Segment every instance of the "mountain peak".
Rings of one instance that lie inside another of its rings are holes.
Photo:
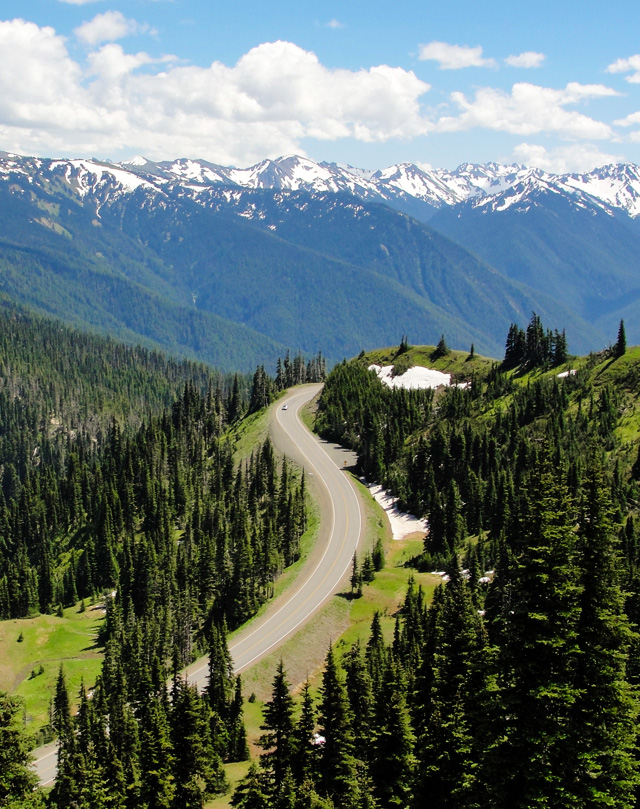
[[[502,210],[504,205],[526,205],[527,196],[542,192],[563,194],[576,203],[621,211],[633,218],[640,216],[640,167],[629,163],[605,165],[589,172],[557,175],[519,164],[463,163],[453,170],[423,168],[407,161],[377,170],[367,170],[347,165],[315,161],[305,156],[289,154],[274,158],[268,158],[247,168],[224,167],[206,161],[186,158],[156,163],[140,155],[119,163],[96,160],[38,159],[38,167],[65,174],[77,193],[84,195],[94,186],[119,188],[121,193],[133,192],[142,182],[165,193],[167,188],[180,187],[197,200],[211,186],[225,186],[239,189],[260,189],[289,192],[302,191],[313,193],[348,193],[358,198],[385,203],[426,222],[438,209],[455,206],[469,201],[486,209]],[[36,166],[35,159],[0,152],[0,178],[13,173],[29,173]]]

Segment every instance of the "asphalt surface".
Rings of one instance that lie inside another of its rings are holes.
[[[351,455],[330,444],[321,441],[306,428],[299,417],[299,410],[319,392],[321,385],[308,385],[296,389],[279,401],[272,418],[271,433],[275,446],[303,466],[320,503],[322,529],[315,549],[293,585],[269,607],[261,617],[253,621],[230,641],[229,648],[236,673],[242,672],[284,641],[312,617],[339,589],[350,572],[353,556],[359,541],[362,524],[360,504],[349,475],[343,469],[352,460]],[[206,685],[208,662],[205,658],[186,669],[190,681],[202,688]]]
[[[272,412],[270,433],[275,447],[303,466],[309,483],[320,506],[321,522],[316,546],[293,584],[269,606],[262,616],[250,622],[246,628],[235,634],[229,645],[236,673],[242,672],[286,640],[308,621],[338,591],[348,578],[354,553],[359,542],[362,526],[360,503],[350,477],[344,470],[353,462],[353,455],[334,445],[321,441],[304,426],[299,415],[300,409],[320,391],[322,385],[307,385],[295,389],[279,402]],[[55,743],[34,750],[34,768],[43,786],[51,785],[55,779],[57,758]],[[188,680],[202,690],[207,684],[208,658],[203,658],[185,669]]]

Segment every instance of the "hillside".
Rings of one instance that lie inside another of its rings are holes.
[[[231,369],[247,371],[262,363],[270,365],[289,348],[312,356],[319,348],[333,362],[358,352],[364,345],[388,344],[407,332],[415,342],[432,342],[444,331],[452,344],[461,349],[473,342],[485,353],[499,353],[502,334],[510,322],[524,320],[535,310],[550,324],[568,326],[579,349],[594,348],[594,328],[582,313],[575,313],[571,299],[552,297],[545,289],[511,279],[424,224],[390,207],[386,199],[374,194],[359,198],[349,183],[330,188],[278,184],[268,171],[259,173],[265,184],[240,186],[234,173],[207,182],[213,167],[118,166],[90,161],[39,160],[14,156],[0,157],[1,290],[15,300],[78,326]]]
[[[613,350],[552,364],[548,359],[511,366],[446,351],[434,362],[438,347],[396,348],[368,352],[332,370],[319,403],[317,429],[328,438],[338,438],[358,451],[360,473],[385,484],[414,514],[427,516],[429,527],[423,550],[409,564],[442,578],[430,604],[421,588],[410,582],[391,639],[384,640],[379,614],[373,618],[368,636],[327,654],[317,709],[326,747],[310,767],[316,790],[336,802],[374,797],[382,805],[478,806],[487,801],[496,807],[593,805],[604,798],[617,806],[634,807],[640,782],[640,762],[637,754],[638,612],[640,534],[638,526],[640,347],[625,350],[620,339]],[[409,390],[385,386],[369,366],[393,362],[398,380],[420,365],[449,370],[469,385]],[[270,769],[269,759],[243,785],[259,784],[274,805],[286,782]],[[527,357],[543,331],[534,318],[526,332]],[[367,559],[354,562],[352,589],[368,574]],[[276,672],[272,705],[286,684]],[[338,764],[351,780],[331,779]],[[285,754],[282,740],[271,746],[270,755]],[[336,721],[333,705],[349,705]],[[308,695],[303,692],[298,708],[308,711]]]
[[[634,322],[639,314],[638,285],[635,258],[638,252],[638,221],[598,206],[588,200],[576,201],[547,189],[538,189],[527,192],[520,201],[513,192],[497,197],[492,206],[469,203],[439,212],[431,221],[433,227],[486,261],[510,278],[559,300],[568,301],[576,315],[592,324],[593,334],[591,348],[595,350],[607,344],[606,335],[614,331],[621,317]],[[634,330],[633,339],[638,340]]]
[[[243,761],[248,754],[242,715],[242,694],[231,668],[225,633],[244,623],[273,595],[278,575],[299,558],[307,505],[304,480],[286,459],[276,457],[269,440],[255,444],[240,464],[234,460],[235,431],[247,410],[270,401],[275,383],[259,368],[253,379],[231,378],[203,366],[79,333],[5,304],[0,316],[0,646],[6,654],[0,672],[1,686],[26,695],[28,709],[0,690],[1,755],[0,794],[15,797],[20,806],[42,801],[25,767],[28,756],[24,725],[59,741],[58,774],[49,805],[101,807],[105,795],[138,805],[161,794],[175,807],[187,805],[186,795],[209,796],[227,789],[223,761]],[[204,696],[180,679],[173,685],[169,707],[166,684],[169,677],[206,652],[210,659],[209,683]],[[284,358],[284,375],[305,371],[303,360]],[[190,752],[193,743],[200,751],[194,762]]]

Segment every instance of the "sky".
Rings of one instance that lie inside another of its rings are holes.
[[[186,157],[241,167],[289,153],[373,170],[408,161],[426,167],[453,169],[462,163],[520,163],[559,173],[588,170],[612,162],[640,162],[640,4],[635,0],[538,0],[534,3],[517,0],[323,0],[245,0],[241,3],[205,0],[3,0],[0,9],[0,150],[44,157],[90,157],[120,161],[141,155],[155,161]]]

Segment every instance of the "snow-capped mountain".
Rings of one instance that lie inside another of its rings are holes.
[[[510,322],[524,323],[535,310],[550,327],[565,328],[576,351],[592,350],[604,344],[623,316],[628,323],[628,338],[639,341],[640,303],[637,257],[640,247],[640,168],[632,165],[606,166],[588,173],[557,175],[518,165],[464,164],[452,171],[405,163],[373,171],[290,155],[242,169],[191,159],[155,162],[139,156],[121,164],[92,159],[43,159],[0,152],[0,262],[11,270],[0,274],[0,292],[49,312],[109,329],[194,352],[211,351],[220,333],[235,334],[234,344],[265,339],[315,352],[320,345],[329,356],[344,357],[368,344],[384,344],[397,339],[398,323],[418,342],[431,342],[444,332],[454,345],[474,344],[497,357]],[[230,323],[252,333],[240,337]]]
[[[202,160],[182,159],[154,163],[140,156],[119,164],[95,160],[50,160],[24,157],[0,152],[0,177],[8,179],[10,175],[26,174],[36,182],[42,177],[64,180],[71,190],[83,197],[92,192],[98,199],[135,191],[142,188],[164,194],[175,193],[177,189],[195,199],[212,187],[349,194],[370,202],[382,202],[427,222],[436,211],[467,203],[496,213],[508,209],[527,210],[540,192],[561,194],[579,208],[592,206],[611,212],[622,212],[633,218],[640,216],[640,167],[630,164],[608,165],[583,174],[556,175],[519,165],[463,164],[453,171],[442,169],[424,169],[409,162],[374,171],[370,171],[333,163],[317,163],[307,158],[291,155],[265,160],[248,168],[225,167]]]

